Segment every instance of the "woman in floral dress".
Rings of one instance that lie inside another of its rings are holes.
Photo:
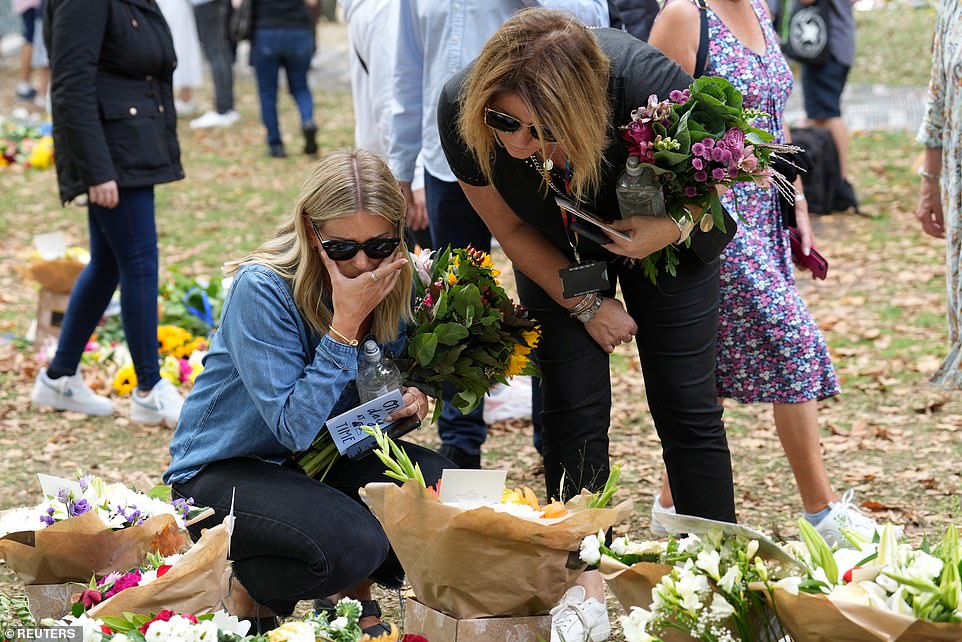
[[[743,182],[724,194],[723,205],[741,216],[743,223],[722,256],[719,330],[716,378],[719,394],[742,403],[771,403],[778,434],[798,484],[806,517],[831,541],[841,540],[840,527],[854,528],[870,535],[875,525],[850,503],[850,494],[841,502],[831,485],[821,456],[816,402],[840,393],[826,343],[795,287],[788,234],[782,222],[776,190]],[[708,55],[703,74],[726,78],[743,94],[745,106],[770,114],[754,123],[772,133],[780,143],[788,139],[783,110],[793,87],[793,76],[779,48],[764,0],[709,0],[705,5],[681,0],[667,3],[655,24],[649,42],[694,74],[700,45],[701,10],[706,12],[708,25]],[[797,224],[806,249],[811,247],[812,234],[801,182],[795,181]],[[657,514],[672,507],[669,489],[665,483],[653,507],[652,528],[658,533]]]
[[[950,346],[949,354],[931,381],[946,388],[962,389],[962,272],[959,267],[962,260],[962,146],[962,5],[956,0],[943,0],[940,5],[935,34],[933,58],[926,114],[918,135],[919,142],[926,146],[924,166],[920,169],[921,181],[919,201],[916,213],[925,232],[937,238],[947,238],[946,248],[947,310]]]

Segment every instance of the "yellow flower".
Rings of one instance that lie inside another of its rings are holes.
[[[201,337],[197,337],[192,340],[174,349],[172,354],[179,359],[187,358],[196,350],[201,350],[206,349],[207,344],[205,339]]]
[[[191,341],[193,337],[189,332],[177,326],[165,325],[158,327],[158,333],[159,353],[166,355],[172,355],[180,348]]]
[[[505,376],[509,378],[516,376],[522,373],[528,364],[528,358],[524,355],[516,351],[512,351],[511,356],[510,354],[508,365],[505,371]]]
[[[199,363],[192,363],[191,365],[192,369],[188,379],[192,386],[195,382],[196,378],[204,369],[203,365]]]
[[[525,344],[520,343],[516,343],[513,347],[513,353],[525,356],[531,352],[531,347]]]
[[[162,378],[166,379],[176,386],[180,385],[180,361],[175,357],[170,355],[166,355],[160,369],[160,374]]]
[[[532,348],[536,347],[540,340],[541,333],[540,330],[540,326],[536,326],[533,330],[527,331],[522,331],[522,336],[527,345]]]
[[[132,390],[136,387],[137,379],[133,364],[127,364],[118,371],[113,382],[112,387],[118,394],[126,396],[130,394]]]
[[[489,254],[481,252],[479,256],[479,266],[483,268],[494,268],[493,262]]]
[[[28,164],[32,167],[40,169],[46,169],[52,166],[54,157],[53,150],[53,145],[52,138],[48,137],[44,137],[34,145],[28,157]]]
[[[285,623],[279,627],[268,632],[267,635],[269,642],[307,642],[315,640],[316,634],[314,626],[308,622],[298,621]]]
[[[454,272],[449,272],[447,279],[449,285],[455,285],[457,282],[457,277]]]

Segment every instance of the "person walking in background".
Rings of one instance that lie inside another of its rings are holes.
[[[941,0],[936,24],[933,55],[926,113],[917,138],[925,148],[924,164],[919,172],[921,181],[916,215],[926,233],[936,238],[946,238],[946,255],[947,315],[950,347],[948,355],[932,379],[933,383],[948,389],[962,389],[962,81],[962,5],[955,0]]]
[[[842,502],[832,488],[821,454],[817,402],[840,392],[826,342],[796,289],[787,230],[783,223],[776,189],[740,182],[722,196],[724,206],[745,220],[722,255],[717,364],[715,376],[719,395],[745,403],[773,403],[774,424],[800,490],[805,516],[830,543],[844,543],[841,528],[849,528],[871,537],[877,525],[846,499]],[[655,24],[649,41],[691,74],[723,77],[742,93],[745,106],[769,114],[755,122],[782,143],[789,138],[783,112],[795,81],[780,48],[764,0],[709,0],[704,4],[676,0],[668,2]],[[795,216],[805,250],[812,246],[813,237],[800,177],[795,182]],[[659,514],[674,512],[671,489],[666,478],[652,508],[652,530],[659,535],[667,533],[657,520]],[[707,42],[701,42],[703,19],[707,25]]]
[[[43,106],[46,99],[49,75],[44,65],[34,65],[34,46],[40,22],[42,6],[42,0],[13,0],[13,11],[21,16],[24,43],[20,51],[19,66],[19,76],[15,91],[17,99],[25,101],[34,101],[38,105]],[[38,76],[38,84],[36,89],[31,82],[34,67],[39,67]]]
[[[830,51],[830,60],[820,64],[801,63],[801,79],[804,107],[809,123],[827,129],[831,134],[837,150],[841,177],[837,187],[836,206],[846,209],[858,207],[857,197],[849,179],[849,136],[841,112],[841,97],[851,68],[855,61],[856,53],[856,28],[852,0],[826,0],[829,18],[828,46]],[[806,5],[814,4],[816,0],[796,0]]]
[[[444,83],[477,55],[488,37],[519,9],[538,4],[569,11],[591,26],[608,26],[606,0],[470,0],[458,4],[444,0],[399,0],[399,17],[394,79],[395,101],[389,159],[414,216],[421,216],[411,185],[418,156],[423,160],[427,218],[434,248],[469,246],[490,253],[491,233],[465,196],[442,151],[437,124],[437,101]],[[466,415],[450,403],[458,391],[446,383],[442,390],[442,410],[437,429],[442,442],[439,452],[464,468],[479,468],[487,427],[483,418],[483,403]]]
[[[174,44],[177,62],[173,75],[173,86],[175,94],[175,106],[178,117],[191,115],[198,110],[193,100],[193,91],[200,87],[203,81],[203,74],[200,48],[193,9],[190,0],[157,0],[157,4],[169,25]]]
[[[399,14],[399,3],[394,0],[341,0],[343,15],[348,27],[351,84],[355,123],[355,148],[372,151],[387,160],[390,146],[394,87],[394,72]],[[407,214],[407,231],[413,239],[412,246],[432,247],[426,211],[423,177],[423,167],[419,159],[416,166],[412,187],[414,206]]]
[[[642,41],[647,41],[653,24],[660,9],[659,0],[608,0],[610,27],[621,29],[630,33]]]
[[[277,109],[278,93],[278,75],[281,68],[285,69],[288,88],[299,112],[305,154],[312,155],[317,153],[317,126],[314,120],[313,98],[308,83],[308,74],[315,49],[315,21],[311,11],[317,7],[318,0],[253,0],[253,28],[251,40],[251,62],[255,70],[262,122],[265,128],[269,155],[274,158],[287,157],[280,128]]]
[[[214,88],[214,110],[206,112],[189,123],[191,128],[227,127],[235,123],[240,119],[240,114],[235,110],[234,99],[234,79],[233,75],[234,49],[228,34],[228,15],[230,11],[230,0],[192,0],[197,32],[206,59],[209,64]]]
[[[33,404],[95,415],[111,415],[112,402],[91,392],[78,368],[83,351],[119,283],[121,290],[121,316],[137,379],[137,389],[131,396],[131,419],[138,423],[176,425],[183,401],[173,384],[160,377],[157,338],[158,254],[154,202],[154,185],[183,179],[171,82],[176,59],[169,28],[156,5],[109,0],[91,3],[84,0],[48,0],[44,18],[44,36],[51,61],[53,134],[57,155],[56,167],[61,201],[67,203],[82,195],[87,195],[91,259],[78,278],[70,296],[55,355],[49,367],[40,371],[32,393]]]

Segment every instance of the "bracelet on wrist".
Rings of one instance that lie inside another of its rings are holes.
[[[941,173],[937,171],[935,172],[931,172],[927,170],[923,167],[920,167],[917,172],[920,177],[927,180],[938,180]]]
[[[583,312],[591,306],[595,299],[599,296],[597,292],[590,292],[583,297],[576,305],[569,308],[568,309],[570,316],[575,317]]]
[[[589,306],[584,310],[577,314],[572,314],[571,316],[583,324],[594,318],[603,303],[604,299],[605,298],[595,293],[596,295]]]
[[[359,344],[358,340],[353,338],[349,338],[338,331],[331,324],[329,327],[329,333],[333,335],[335,339],[339,339],[338,342],[343,343],[349,346],[353,347],[357,347]]]

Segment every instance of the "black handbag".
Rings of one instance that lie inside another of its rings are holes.
[[[829,8],[826,4],[832,0],[818,0],[810,5],[804,5],[795,0],[791,9],[786,6],[783,15],[781,34],[781,48],[785,56],[802,63],[816,65],[820,65],[828,62],[831,52],[829,40]],[[785,0],[786,5],[792,0]]]
[[[231,39],[236,43],[244,40],[249,40],[252,32],[253,18],[253,0],[241,0],[240,5],[234,9],[231,14],[229,27]]]

